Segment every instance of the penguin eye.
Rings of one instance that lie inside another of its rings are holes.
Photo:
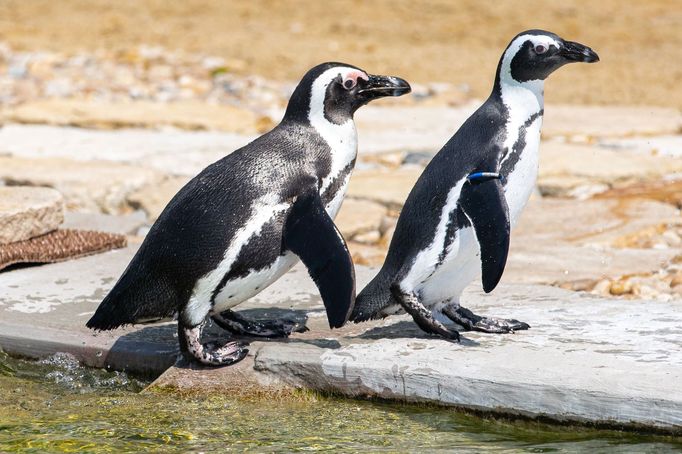
[[[546,46],[541,44],[537,44],[534,49],[537,55],[538,54],[543,54],[548,50]]]
[[[357,83],[356,80],[352,79],[345,79],[347,80],[343,81],[343,85],[345,89],[349,90],[355,87],[356,83]]]

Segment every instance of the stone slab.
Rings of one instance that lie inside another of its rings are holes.
[[[147,215],[151,221],[156,220],[169,202],[190,179],[189,177],[172,177],[164,179],[162,182],[143,187],[132,193],[127,196],[127,202],[134,208],[143,210]]]
[[[670,108],[643,106],[591,106],[569,105],[546,105],[542,133],[545,138],[559,136],[582,140],[586,139],[661,135],[672,134],[679,134],[682,127],[682,114],[679,109]]]
[[[616,185],[625,185],[644,181],[652,179],[657,180],[672,174],[682,173],[682,160],[671,156],[655,156],[649,153],[638,153],[623,149],[617,150],[594,146],[567,144],[556,141],[546,141],[541,144],[540,159],[540,171],[538,184],[542,190],[543,186],[548,186],[548,181],[567,180],[566,189],[575,188],[581,184],[593,185],[600,184],[607,189]],[[554,193],[559,196],[567,194]]]
[[[422,167],[410,166],[390,171],[377,169],[357,170],[354,174],[349,183],[347,196],[358,199],[371,201],[385,206],[390,209],[396,210],[400,210],[412,188],[423,171]]]
[[[126,235],[137,235],[140,229],[148,225],[147,217],[143,211],[138,210],[127,215],[120,216],[116,216],[98,213],[66,212],[64,222],[61,227],[67,229],[89,230]]]
[[[208,131],[186,131],[174,129],[167,129],[162,131],[139,129],[122,129],[113,131],[43,125],[7,124],[0,131],[0,154],[4,153],[21,158],[66,158],[78,161],[111,161],[138,166],[142,165],[167,174],[174,175],[193,176],[205,167],[215,161],[252,141],[257,136],[226,132]]]
[[[144,327],[123,328],[114,332],[93,333],[85,327],[85,323],[128,263],[137,246],[84,258],[55,264],[15,269],[0,274],[0,348],[11,354],[35,358],[39,358],[58,352],[72,353],[86,365],[94,367],[106,367],[119,370],[128,370],[149,375],[157,374],[174,363],[177,351],[173,328],[160,325]]]
[[[306,319],[311,330],[283,341],[251,342],[250,355],[237,369],[188,368],[181,362],[156,381],[156,386],[206,392],[209,382],[217,390],[270,390],[303,387],[356,396],[375,396],[392,399],[435,403],[500,413],[543,416],[562,421],[595,422],[675,432],[682,430],[682,316],[676,303],[638,300],[626,301],[601,298],[541,285],[504,284],[486,296],[474,286],[463,297],[464,304],[477,312],[529,321],[532,330],[503,336],[466,332],[460,345],[424,335],[406,315],[329,331],[317,292],[305,269],[297,266],[279,281],[243,306],[243,314],[256,318],[283,316]],[[103,333],[91,333],[83,325],[135,252],[134,247],[64,263],[0,272],[0,347],[12,354],[39,358],[63,350],[73,354],[89,366],[128,370],[151,375],[160,373],[174,362],[178,351],[174,323],[140,326]],[[373,276],[374,270],[358,266],[359,289]],[[214,330],[209,336],[223,338],[222,334]]]
[[[465,294],[466,305],[478,312],[522,319],[532,324],[532,330],[504,336],[465,332],[462,342],[458,344],[424,335],[406,315],[329,332],[319,317],[309,319],[311,332],[294,336],[285,342],[253,342],[246,362],[237,376],[223,369],[200,369],[180,363],[162,375],[152,386],[198,392],[239,392],[244,388],[268,389],[307,388],[356,397],[376,397],[414,402],[426,402],[496,413],[548,418],[558,421],[587,422],[677,432],[682,431],[682,357],[679,348],[682,343],[681,316],[673,304],[647,301],[624,302],[597,298],[550,287],[513,284],[500,286],[492,296],[473,290]]]
[[[62,126],[74,126],[101,129],[113,129],[137,127],[156,128],[169,126],[189,130],[220,130],[241,133],[249,133],[264,132],[273,126],[272,120],[247,109],[225,104],[215,104],[192,101],[187,101],[168,103],[160,103],[148,101],[122,102],[98,102],[56,98],[28,102],[14,107],[4,109],[1,116],[7,122],[34,124],[46,124]]]
[[[353,237],[372,232],[378,233],[382,220],[386,214],[386,208],[380,204],[364,200],[360,200],[349,198],[344,201],[336,218],[335,222],[345,239],[350,241]]]
[[[41,159],[0,156],[0,182],[10,185],[45,186],[56,189],[64,196],[66,208],[70,210],[101,212],[116,214],[127,208],[126,196],[137,189],[149,184],[159,182],[162,178],[161,174],[151,169],[131,165],[101,161],[78,161],[65,158],[45,158]]]
[[[360,150],[360,154],[371,154],[395,151],[438,151],[469,116],[473,113],[480,103],[476,101],[461,107],[403,107],[399,106],[385,107],[368,106],[358,110],[355,116],[358,129],[358,138]]]
[[[379,153],[391,151],[438,151],[472,113],[481,105],[482,101],[471,101],[465,105],[457,107],[411,107],[395,106],[389,107],[369,106],[359,110],[356,115],[361,153]],[[649,107],[611,106],[546,105],[542,134],[544,138],[563,138],[571,141],[584,142],[596,139],[630,138],[637,136],[651,136],[679,134],[682,127],[682,114],[678,109]]]
[[[12,187],[0,187],[0,245],[29,239],[35,236],[41,235],[57,229],[64,219],[63,197],[58,191],[48,188],[16,186]]]
[[[678,157],[682,156],[682,134],[676,135],[668,135],[653,137],[639,137],[635,138],[603,140],[598,143],[602,146],[619,150],[635,151],[643,154],[655,156],[665,156]]]

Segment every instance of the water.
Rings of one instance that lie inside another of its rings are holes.
[[[7,358],[0,353],[0,452],[193,452],[280,452],[313,451],[358,452],[376,451],[393,452],[586,452],[682,452],[682,440],[665,437],[639,437],[626,433],[555,427],[531,422],[507,422],[476,417],[441,408],[328,398],[302,393],[293,397],[248,399],[217,395],[209,397],[188,396],[166,393],[139,393],[146,384],[123,374],[82,368],[69,356],[59,355],[38,363]]]

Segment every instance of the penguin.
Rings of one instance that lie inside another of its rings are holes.
[[[459,331],[445,325],[453,322],[467,330],[495,333],[506,333],[530,328],[528,324],[518,321],[479,316],[460,305],[460,297],[465,287],[480,276],[486,294],[494,289],[502,276],[507,258],[511,231],[534,189],[538,170],[540,133],[544,108],[544,80],[553,72],[568,63],[600,61],[598,55],[588,47],[578,43],[564,40],[555,34],[541,30],[527,30],[513,38],[499,61],[491,95],[464,123],[427,166],[408,196],[398,220],[385,262],[379,272],[358,295],[350,320],[357,322],[408,312],[423,331],[459,341]]]
[[[201,334],[209,316],[220,327],[236,334],[282,338],[306,328],[288,320],[261,322],[245,319],[231,309],[255,295],[274,282],[301,260],[318,287],[325,307],[330,327],[335,328],[345,325],[355,298],[355,278],[352,260],[343,238],[333,221],[342,203],[357,154],[357,136],[353,116],[358,108],[377,98],[403,95],[410,91],[409,83],[398,77],[373,75],[348,64],[331,62],[318,65],[307,72],[293,92],[282,120],[275,128],[206,168],[183,187],[172,199],[154,224],[127,268],[87,323],[87,327],[97,330],[110,330],[128,324],[145,323],[177,317],[180,350],[186,357],[211,366],[229,365],[242,359],[248,351],[242,342],[229,342],[224,345],[201,342]]]

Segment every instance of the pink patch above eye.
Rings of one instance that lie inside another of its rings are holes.
[[[354,88],[357,83],[358,79],[362,79],[366,81],[370,79],[365,72],[361,71],[351,71],[346,74],[343,81],[343,86],[348,89]]]

